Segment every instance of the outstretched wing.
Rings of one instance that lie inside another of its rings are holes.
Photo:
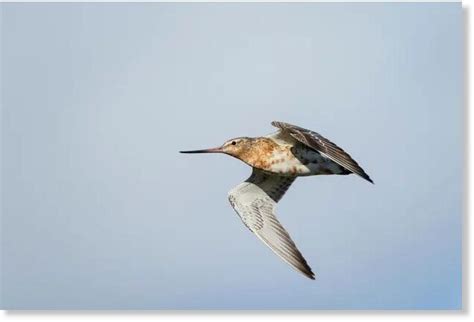
[[[349,171],[358,175],[372,183],[373,183],[372,179],[368,175],[349,154],[335,144],[316,132],[293,125],[287,123],[274,121],[271,124],[281,130],[281,131],[289,133],[293,138],[307,146],[319,152],[331,160],[335,162]]]
[[[279,222],[274,213],[274,207],[284,194],[295,179],[295,177],[286,177],[265,173],[260,170],[254,168],[251,177],[244,182],[240,184],[229,192],[229,200],[234,209],[248,228],[276,254],[297,270],[309,278],[314,279],[314,274],[304,258],[287,232]]]

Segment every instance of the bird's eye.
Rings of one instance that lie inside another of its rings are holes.
[[[236,142],[234,141],[233,140],[231,144],[233,145],[236,145]]]

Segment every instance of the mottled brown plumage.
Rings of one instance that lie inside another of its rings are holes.
[[[252,174],[247,180],[236,187],[229,192],[229,201],[246,226],[275,253],[294,268],[309,278],[314,279],[314,274],[304,258],[286,231],[277,219],[274,213],[274,208],[283,195],[298,176],[325,175],[339,174],[344,175],[355,173],[373,184],[373,182],[363,169],[343,150],[332,142],[315,132],[283,122],[272,122],[280,131],[267,136],[254,138],[242,137],[229,140],[217,148],[203,150],[181,151],[185,153],[224,153],[234,157],[244,162],[253,168]]]

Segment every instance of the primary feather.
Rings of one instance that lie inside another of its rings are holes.
[[[244,182],[240,184],[229,192],[229,201],[246,226],[277,255],[297,270],[309,278],[314,279],[314,274],[304,258],[287,232],[275,216],[274,211],[275,205],[281,198],[295,179],[295,177],[286,177],[267,174],[260,170],[254,168],[251,177]]]

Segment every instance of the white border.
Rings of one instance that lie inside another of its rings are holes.
[[[401,2],[448,2],[452,3],[457,2],[462,2],[459,0],[419,0],[415,1],[411,0],[387,0],[383,1],[377,0],[366,0],[362,1],[354,0],[334,0],[330,1],[326,0],[299,0],[295,1],[275,0],[261,0],[257,1],[253,0],[242,0],[238,1],[234,0],[218,0],[214,1],[198,0],[170,0],[166,1],[146,0],[129,1],[125,0],[91,0],[87,1],[67,0],[63,1],[59,0],[51,0],[47,1],[35,0],[0,0],[0,2],[27,2],[25,3],[34,2],[180,2],[184,3],[193,2],[337,2],[341,3],[352,2],[394,2],[392,3]]]
[[[472,0],[464,0],[463,5],[465,24],[465,65],[466,69],[465,82],[465,104],[466,108],[465,131],[466,138],[465,153],[465,171],[466,175],[465,190],[465,207],[463,231],[464,236],[463,255],[463,311],[440,311],[270,311],[227,311],[112,311],[53,311],[11,312],[0,311],[0,321],[8,320],[19,321],[107,321],[234,321],[244,320],[248,322],[311,321],[390,321],[403,319],[404,322],[419,321],[444,321],[472,319],[470,311],[473,305],[469,290],[472,290],[472,281],[470,273],[472,254],[473,250],[468,232],[472,232],[473,220],[468,220],[472,210],[471,203],[474,198],[474,192],[469,187],[469,183],[473,182],[474,172],[468,170],[472,168],[474,158],[472,154],[474,141],[474,131],[469,130],[468,125],[474,122],[474,112],[468,112],[471,107],[471,101],[470,97],[474,86],[469,76],[473,74],[473,65],[469,62],[473,44],[472,17]],[[200,0],[151,1],[146,0],[137,2],[207,2]],[[414,2],[405,0],[397,1],[380,1],[368,0],[362,2]],[[421,0],[416,2],[460,2],[454,0],[442,1]],[[23,1],[8,1],[0,0],[0,2],[42,2],[37,0]],[[95,1],[88,2],[127,2],[125,1]],[[345,1],[330,1],[332,2],[359,2],[354,0]],[[264,0],[259,2],[286,2],[284,1],[268,1]],[[297,1],[301,2],[328,2],[326,1]],[[256,2],[254,1],[244,0],[239,2]],[[220,2],[235,2],[233,1],[216,1]],[[76,1],[63,1],[67,2],[78,2]],[[51,2],[62,2],[53,0]]]

